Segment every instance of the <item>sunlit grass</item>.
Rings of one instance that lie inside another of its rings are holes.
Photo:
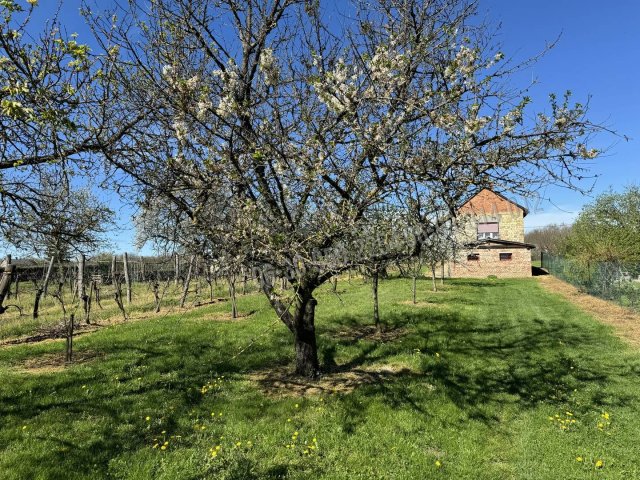
[[[362,333],[371,323],[371,293],[361,279],[340,280],[336,295],[327,286],[319,293],[318,326],[321,361],[337,373],[385,372],[378,380],[343,390],[330,388],[302,396],[287,395],[285,389],[255,383],[254,373],[291,366],[293,350],[289,332],[275,318],[262,295],[239,296],[239,311],[256,313],[231,322],[227,302],[183,310],[176,308],[161,316],[109,326],[76,338],[76,353],[88,359],[71,366],[36,370],[37,359],[64,354],[61,340],[0,348],[0,412],[0,478],[263,479],[424,479],[628,479],[640,477],[639,457],[640,355],[612,336],[611,331],[560,298],[540,290],[535,280],[461,280],[446,284],[443,292],[428,293],[428,280],[420,284],[419,306],[412,305],[410,280],[392,279],[381,283],[381,313],[387,332],[397,332],[382,342]]]

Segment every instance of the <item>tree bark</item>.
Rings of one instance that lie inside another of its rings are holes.
[[[279,318],[293,334],[296,356],[296,374],[309,378],[315,378],[320,374],[320,370],[315,332],[315,309],[317,302],[313,295],[314,286],[307,285],[303,288],[297,288],[295,310],[293,316],[289,310],[290,304],[285,305],[275,292],[273,284],[266,275],[262,275],[259,279],[261,287]]]
[[[125,252],[123,256],[123,264],[124,276],[126,287],[127,303],[130,304],[132,300],[131,278],[130,277],[128,262],[128,254]]]
[[[193,254],[190,259],[189,266],[183,287],[183,291],[182,296],[180,302],[180,308],[183,308],[185,303],[188,292],[191,279],[195,256]]]
[[[114,296],[114,298],[119,309],[123,315],[125,321],[129,320],[128,319],[128,316],[123,304],[122,299],[121,283],[117,281],[116,282]]]
[[[294,322],[293,329],[296,355],[296,374],[309,378],[314,378],[318,376],[320,372],[315,331],[315,309],[317,302],[310,291],[306,294],[300,294],[294,317]]]
[[[417,303],[416,298],[416,284],[417,278],[415,274],[412,277],[412,298],[413,304],[416,304]]]
[[[66,346],[66,350],[65,361],[69,363],[72,362],[73,350],[74,320],[75,322],[74,314],[71,314],[67,324]]]
[[[39,305],[40,301],[42,295],[46,293],[47,288],[52,269],[54,261],[54,257],[52,256],[49,263],[43,282],[40,288],[38,288],[35,295],[33,311],[33,318],[36,319],[38,318]]]
[[[236,319],[238,315],[237,306],[236,292],[236,288],[235,284],[236,280],[235,274],[230,274],[228,277],[228,282],[230,299],[232,314],[232,319]]]
[[[379,277],[379,273],[377,269],[374,269],[371,276],[372,284],[373,308],[374,324],[378,333],[381,333],[381,329],[379,313],[378,291]]]
[[[175,285],[178,285],[179,276],[180,264],[178,253],[174,253],[174,281]]]
[[[432,288],[433,292],[437,292],[436,279],[436,269],[435,264],[432,263],[431,265],[432,279]]]
[[[81,254],[78,261],[77,282],[76,288],[78,293],[78,296],[81,301],[83,305],[84,317],[85,323],[89,324],[89,312],[90,308],[89,303],[89,297],[86,292],[86,288],[84,280],[84,275],[86,259],[84,254]]]

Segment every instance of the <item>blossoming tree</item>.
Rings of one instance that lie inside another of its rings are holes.
[[[585,106],[554,99],[547,113],[530,114],[526,92],[507,88],[509,76],[518,68],[492,48],[490,34],[474,20],[474,5],[461,0],[378,0],[343,5],[347,11],[340,22],[331,22],[322,2],[310,0],[171,0],[132,1],[128,14],[116,22],[99,12],[91,16],[100,36],[118,45],[121,63],[116,74],[126,97],[118,99],[119,107],[133,118],[143,116],[148,127],[115,151],[107,152],[110,162],[134,179],[146,201],[155,198],[179,208],[219,251],[254,269],[272,306],[294,337],[297,374],[314,377],[319,371],[315,326],[316,289],[334,275],[351,267],[418,252],[441,210],[453,214],[474,189],[487,185],[525,195],[552,181],[572,186],[583,160],[599,154],[586,146],[590,136],[599,128],[585,119]],[[394,242],[373,257],[351,240],[361,232],[368,213],[384,203],[406,207],[423,231],[400,249]],[[273,287],[272,276],[287,276],[291,290],[283,293]]]

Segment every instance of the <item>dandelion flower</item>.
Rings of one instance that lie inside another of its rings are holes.
[[[603,468],[604,464],[604,462],[600,459],[595,462],[595,468],[597,469],[599,469]]]
[[[439,460],[436,460],[435,463],[436,468],[441,468],[442,464]]]
[[[150,416],[146,416],[145,420],[148,422],[151,420]]]
[[[579,456],[577,458],[576,456],[576,461],[579,462],[583,462],[583,457]]]

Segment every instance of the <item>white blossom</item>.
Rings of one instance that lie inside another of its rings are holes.
[[[279,81],[279,66],[271,48],[267,48],[262,51],[259,61],[259,66],[264,76],[265,82],[266,84],[271,86],[276,85]]]

